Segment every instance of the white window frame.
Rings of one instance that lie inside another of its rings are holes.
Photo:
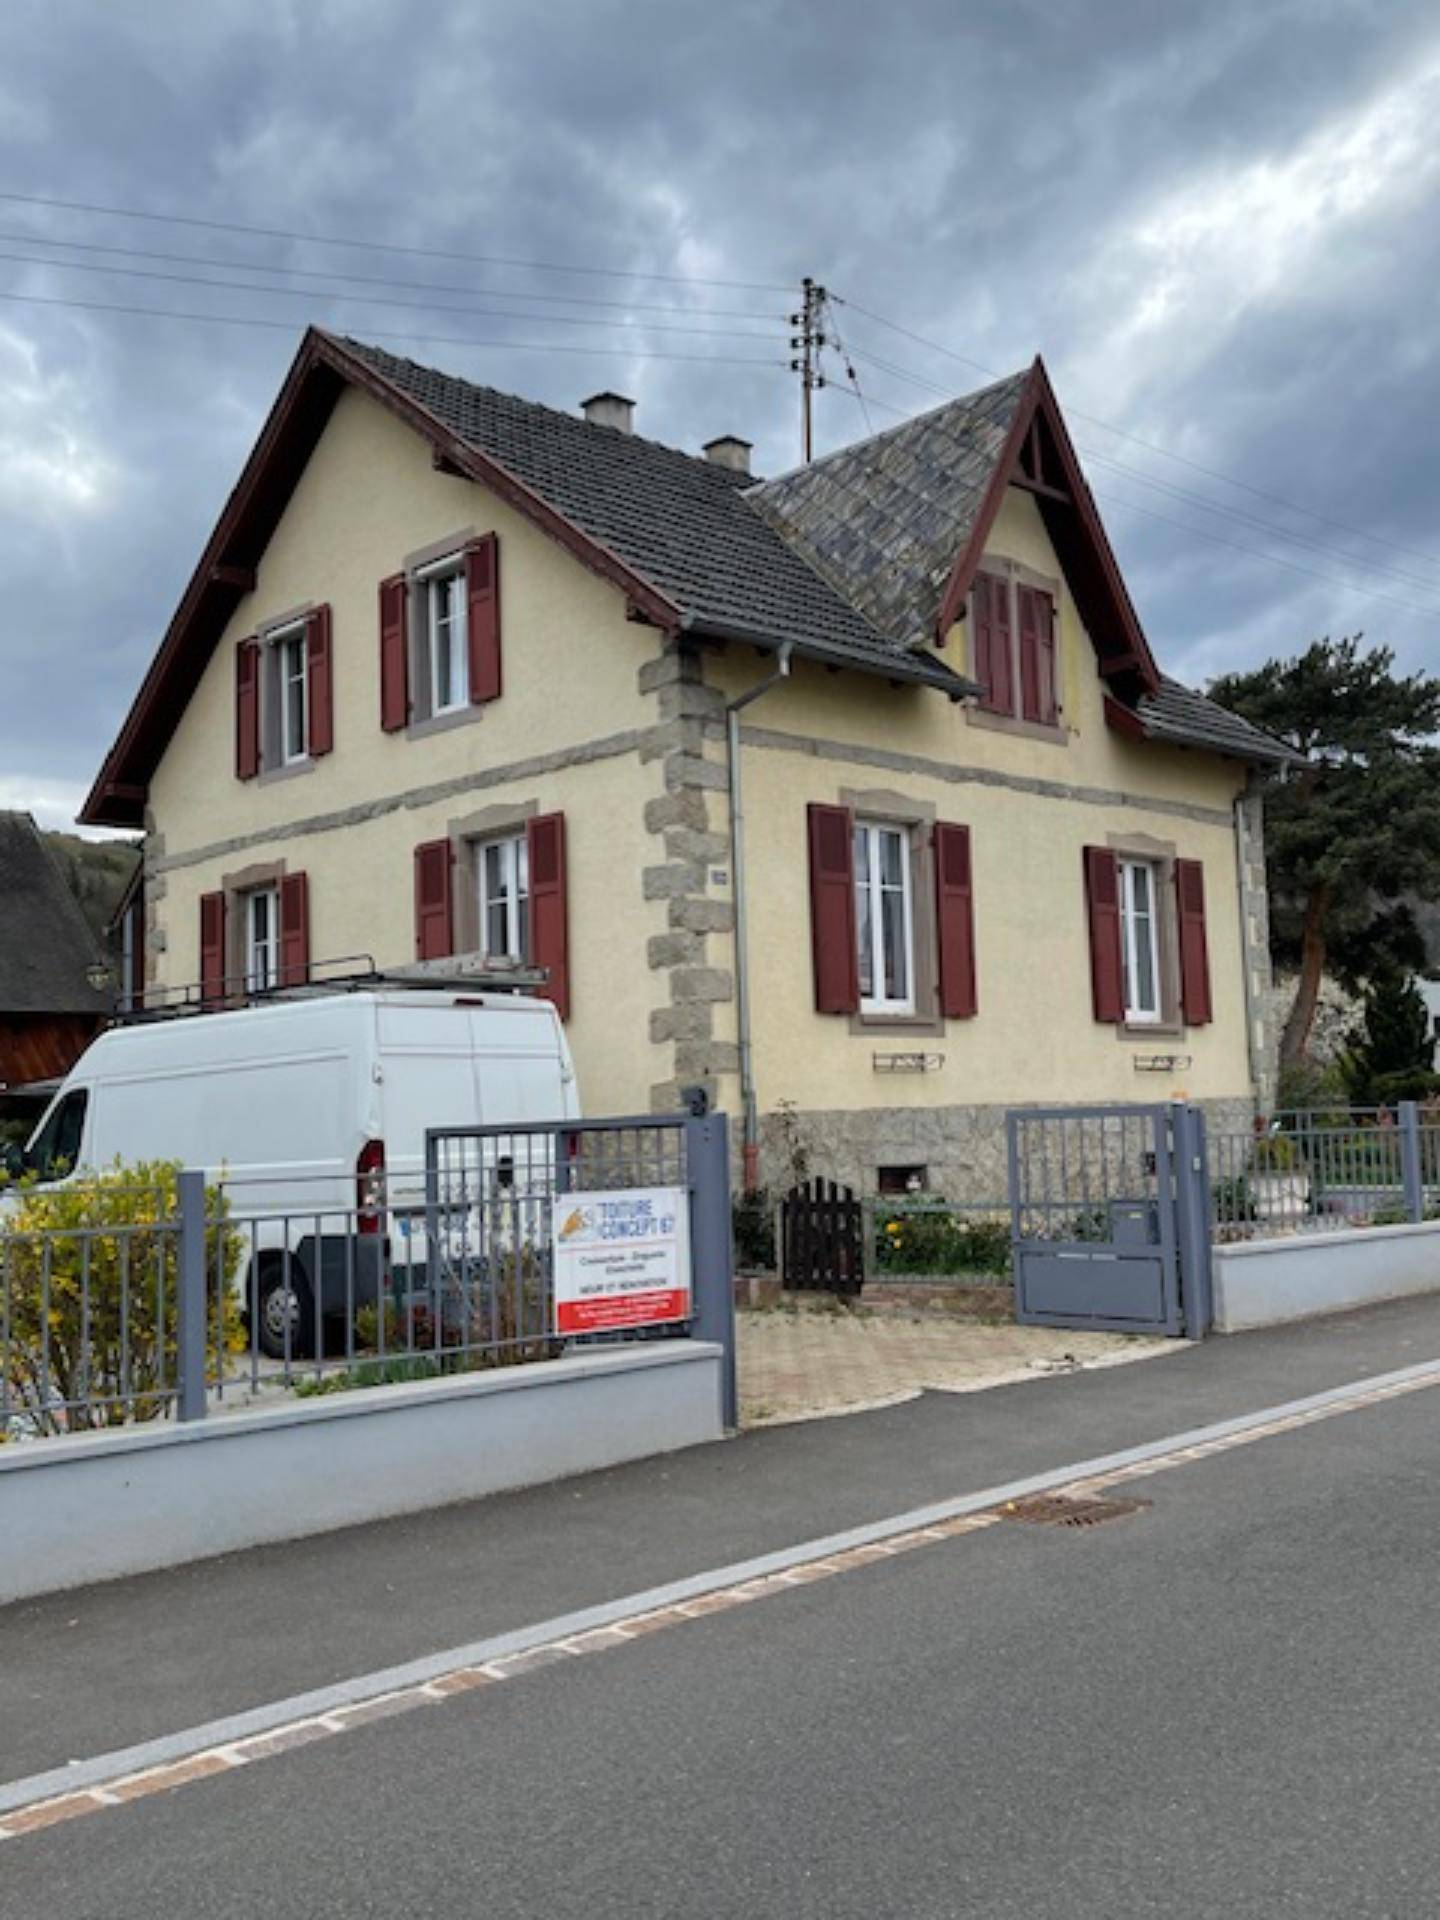
[[[1160,867],[1154,861],[1123,855],[1118,859],[1125,1011],[1127,1025],[1154,1025],[1163,1019],[1160,930]],[[1137,998],[1142,938],[1148,951],[1154,1005],[1142,1007]],[[1147,878],[1148,910],[1142,920],[1136,901],[1137,873],[1143,870]]]
[[[528,834],[524,832],[490,836],[472,841],[479,949],[490,959],[507,959],[521,965],[528,961],[529,908],[530,892]],[[489,945],[490,912],[497,905],[503,910],[507,931],[506,947],[498,951]],[[498,852],[501,871],[498,890],[492,895],[489,876],[489,854]]]
[[[464,558],[451,555],[420,570],[415,576],[423,599],[426,668],[431,715],[436,716],[463,711],[470,706],[468,624]],[[442,648],[449,652],[450,699],[442,703],[440,696],[440,667]]]
[[[280,890],[278,885],[251,889],[242,896],[244,905],[245,979],[249,991],[261,991],[278,986],[280,969]],[[264,926],[259,925],[263,916]]]
[[[267,638],[272,649],[278,690],[274,708],[277,719],[278,738],[274,764],[280,766],[296,765],[309,759],[309,735],[310,703],[308,633],[306,622],[298,622],[270,634]],[[297,677],[291,672],[291,662],[297,653],[299,662],[298,689],[299,724],[299,747],[291,750],[291,722],[297,703]]]
[[[858,858],[855,873],[857,942],[864,942],[866,927],[866,893],[868,897],[869,962],[872,992],[860,994],[861,1014],[894,1016],[914,1014],[916,1003],[914,919],[912,873],[913,829],[898,822],[857,819],[853,825],[857,842],[863,835],[866,845],[865,876],[862,880]],[[902,995],[885,991],[883,900],[887,889],[882,878],[881,845],[887,835],[900,841],[900,879],[902,950],[905,967],[905,990]],[[860,951],[862,974],[867,955]]]

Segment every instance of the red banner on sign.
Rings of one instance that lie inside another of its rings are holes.
[[[688,1289],[675,1288],[579,1300],[561,1300],[557,1302],[557,1331],[562,1336],[632,1328],[638,1326],[682,1321],[690,1317],[691,1307]]]

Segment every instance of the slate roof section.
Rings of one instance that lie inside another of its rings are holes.
[[[47,850],[32,816],[22,812],[0,812],[0,1014],[106,1013],[109,1009],[108,997],[89,984],[85,970],[99,958],[95,940],[62,871]]]
[[[1302,757],[1281,740],[1269,734],[1200,693],[1166,676],[1157,694],[1141,696],[1136,708],[1147,738],[1156,742],[1209,750],[1235,759],[1274,764],[1302,764]]]
[[[892,643],[901,648],[923,648],[934,635],[944,591],[956,561],[977,520],[1031,373],[1028,369],[757,487],[746,497],[805,558]]]
[[[666,596],[695,630],[774,646],[788,640],[816,658],[899,674],[958,692],[966,686],[946,663],[898,649],[792,547],[749,502],[754,479],[711,461],[430,369],[351,338],[339,345],[427,409],[455,435],[492,459]]]

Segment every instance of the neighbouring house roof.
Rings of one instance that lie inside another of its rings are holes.
[[[1140,698],[1135,710],[1146,740],[1194,748],[1204,748],[1229,757],[1261,763],[1301,764],[1303,757],[1284,742],[1203,695],[1170,678],[1163,676],[1157,692]]]
[[[89,984],[86,970],[100,958],[93,935],[63,873],[46,848],[36,824],[27,812],[0,811],[0,1014],[102,1014],[110,1010],[107,995]]]
[[[1139,735],[1252,758],[1242,735],[1207,719],[1204,696],[1186,695],[1192,729],[1165,688],[1129,600],[1041,363],[787,476],[764,483],[724,465],[427,368],[376,347],[310,330],[82,812],[89,823],[140,825],[150,776],[236,604],[252,587],[263,550],[342,390],[352,384],[368,392],[430,442],[436,466],[486,485],[626,594],[635,615],[671,632],[793,649],[826,664],[935,687],[956,699],[976,689],[939,651],[964,608],[990,527],[1012,478],[1032,487],[1113,697],[1141,723]]]

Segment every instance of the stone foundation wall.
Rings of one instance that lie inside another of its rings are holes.
[[[864,1195],[876,1193],[880,1167],[924,1167],[926,1191],[966,1205],[1008,1205],[1007,1116],[1012,1106],[995,1104],[913,1108],[814,1111],[798,1110],[761,1118],[761,1180],[776,1193],[793,1184],[802,1162],[804,1175],[837,1180]],[[1256,1105],[1247,1094],[1201,1102],[1210,1129],[1218,1133],[1251,1133]]]

